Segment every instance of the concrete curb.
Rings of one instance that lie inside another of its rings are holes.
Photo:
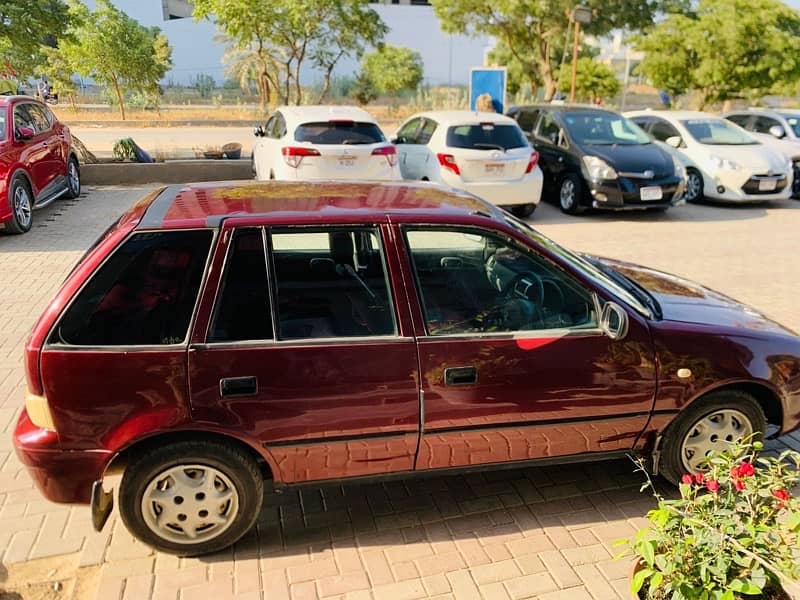
[[[239,160],[179,160],[160,163],[132,163],[86,164],[81,165],[81,182],[88,185],[136,185],[156,183],[184,183],[204,181],[220,181],[253,179],[249,158]]]

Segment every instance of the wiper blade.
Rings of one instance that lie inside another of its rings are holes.
[[[474,143],[472,148],[481,149],[493,149],[500,150],[504,152],[507,150],[502,146],[497,144],[485,143]]]

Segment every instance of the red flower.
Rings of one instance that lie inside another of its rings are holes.
[[[682,483],[683,483],[687,485],[692,485],[694,481],[692,475],[688,474],[684,474],[681,479]]]
[[[707,480],[706,485],[707,489],[712,492],[716,492],[718,491],[720,487],[719,483],[715,480]]]
[[[755,475],[755,470],[753,465],[749,462],[746,461],[741,463],[739,467],[739,476],[743,477],[747,477]]]
[[[695,476],[695,482],[699,485],[704,483],[705,482],[705,478],[703,473],[696,473]]]
[[[791,496],[786,490],[782,489],[777,490],[773,491],[773,495],[778,501],[778,508],[784,508],[791,497]]]
[[[736,489],[736,490],[741,491],[745,489],[745,484],[742,480],[738,479],[734,479],[734,485]]]

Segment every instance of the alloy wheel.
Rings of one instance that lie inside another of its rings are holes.
[[[565,179],[562,183],[560,191],[560,200],[561,206],[566,212],[572,209],[576,200],[575,195],[576,197],[575,183],[570,179]]]
[[[164,540],[180,544],[196,544],[209,541],[221,535],[236,519],[239,509],[239,495],[230,478],[221,471],[207,465],[193,464],[173,466],[156,475],[146,487],[141,502],[143,520],[150,530]]]
[[[685,196],[687,201],[692,201],[697,200],[701,197],[703,184],[700,175],[691,171],[687,177],[686,189]]]
[[[23,229],[27,229],[31,226],[32,212],[32,207],[29,193],[28,192],[24,185],[18,185],[14,191],[13,202],[13,208],[15,217],[19,225]]]
[[[74,160],[70,160],[68,164],[68,181],[69,189],[72,195],[77,196],[80,192],[80,177],[79,172]]]
[[[709,452],[721,452],[729,449],[729,445],[747,438],[753,434],[753,426],[749,419],[740,410],[728,409],[721,409],[707,415],[698,421],[690,428],[681,445],[680,452],[683,467],[688,472],[699,472]]]

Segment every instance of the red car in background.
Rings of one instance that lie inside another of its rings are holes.
[[[0,223],[4,224],[5,231],[18,234],[29,231],[33,223],[32,210],[45,206],[60,197],[77,198],[81,191],[79,161],[72,147],[72,140],[68,127],[61,123],[46,105],[32,98],[21,96],[0,96]]]

